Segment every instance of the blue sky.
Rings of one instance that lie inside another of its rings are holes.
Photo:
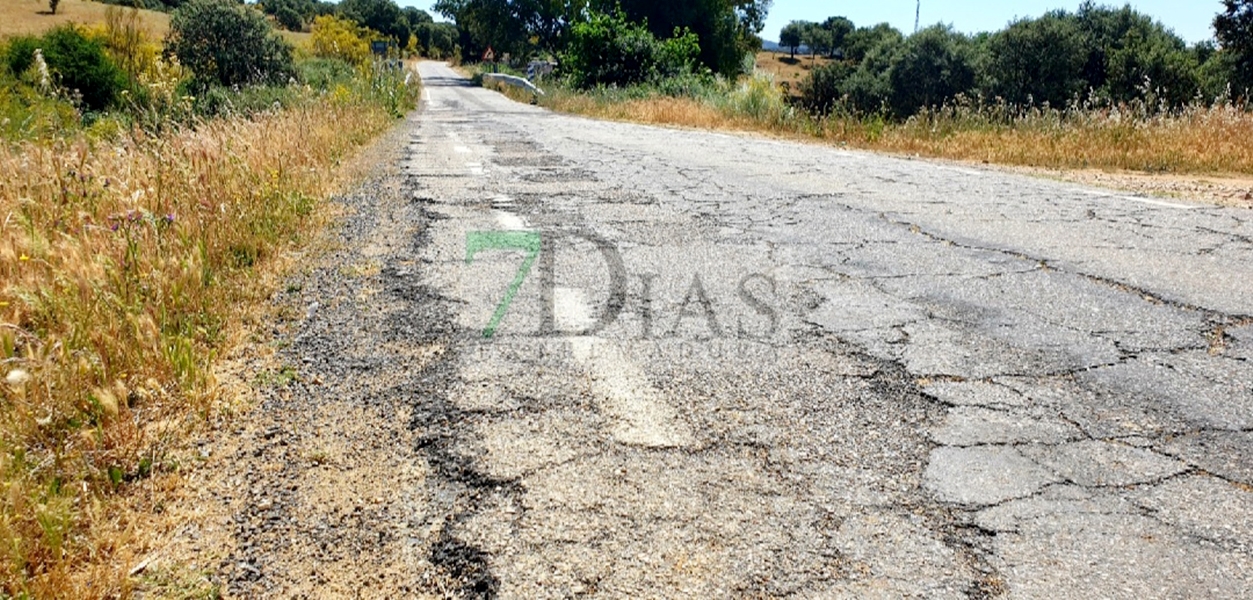
[[[916,0],[835,0],[775,0],[761,37],[777,41],[780,29],[792,20],[822,20],[830,16],[845,15],[859,26],[887,22],[907,33],[913,30]],[[921,21],[924,26],[941,22],[950,24],[960,31],[969,33],[998,30],[1017,17],[1037,16],[1054,9],[1076,10],[1082,0],[921,0]],[[1126,3],[1160,21],[1190,43],[1212,38],[1212,20],[1222,6],[1220,0],[1141,0]],[[433,1],[421,0],[398,0],[402,6],[415,6],[429,11]],[[1103,2],[1099,2],[1121,7],[1123,2]]]

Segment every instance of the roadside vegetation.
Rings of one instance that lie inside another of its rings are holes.
[[[537,102],[553,109],[610,118],[679,125],[757,130],[871,149],[1015,165],[1189,173],[1253,173],[1253,118],[1246,103],[1253,84],[1253,37],[1246,24],[1253,20],[1253,1],[1225,0],[1214,22],[1217,42],[1187,44],[1164,25],[1129,7],[1111,8],[1084,1],[1075,12],[1061,10],[1014,22],[1000,31],[969,36],[938,24],[908,36],[886,24],[860,27],[843,17],[790,24],[779,33],[786,54],[748,53],[737,64],[711,60],[704,50],[711,40],[677,19],[657,28],[649,11],[591,5],[591,11],[571,17],[549,47],[536,35],[514,55],[554,60],[558,70],[541,85],[547,93]],[[724,13],[741,25],[713,35],[746,44],[761,30],[752,3],[727,3]],[[476,14],[465,6],[491,5],[494,0],[469,0],[447,15]]]
[[[190,0],[172,13],[168,38],[153,39],[135,10],[111,7],[102,23],[59,25],[43,33],[0,40],[0,475],[0,597],[87,598],[126,596],[133,587],[131,546],[161,510],[161,496],[144,483],[181,468],[170,452],[215,409],[214,358],[228,350],[250,308],[267,298],[266,283],[284,249],[308,239],[308,226],[318,223],[320,202],[334,189],[338,165],[415,105],[416,85],[395,62],[376,62],[368,43],[388,37],[336,14],[317,17],[307,46],[292,49],[261,12],[228,0]]]

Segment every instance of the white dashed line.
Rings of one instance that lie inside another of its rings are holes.
[[[1197,208],[1197,206],[1177,203],[1142,197],[1117,195],[1112,193],[1090,190],[1085,190],[1084,193],[1090,195],[1100,197],[1113,198],[1168,208],[1184,210],[1191,210]]]
[[[695,442],[692,432],[677,412],[650,383],[645,373],[619,350],[612,342],[589,336],[571,337],[571,345],[574,356],[590,374],[593,394],[601,409],[614,420],[611,433],[615,440],[623,444],[655,448],[668,448],[690,446]],[[594,324],[582,290],[557,287],[553,292],[555,311],[554,317],[560,327],[574,330],[585,329]]]

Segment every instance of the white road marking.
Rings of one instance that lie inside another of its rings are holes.
[[[696,442],[690,429],[677,412],[649,382],[646,374],[617,348],[613,342],[590,336],[571,337],[572,354],[590,374],[593,395],[604,413],[613,419],[612,435],[619,443],[652,448],[669,448],[691,446]],[[582,290],[557,287],[553,292],[555,311],[554,317],[560,327],[569,330],[585,329],[594,323]]]
[[[1122,199],[1134,201],[1157,206],[1186,210],[1197,208],[1196,206],[1169,202],[1148,198],[1128,196],[1121,196]]]
[[[1114,198],[1138,202],[1151,205],[1182,210],[1191,210],[1197,208],[1197,206],[1171,202],[1149,198],[1132,196],[1124,196],[1111,193],[1092,190],[1084,190],[1084,194],[1101,197]]]
[[[473,175],[481,175],[484,171],[481,163],[466,163],[466,166]]]
[[[496,211],[495,216],[498,224],[502,229],[514,231],[530,229],[527,223],[522,217],[504,211]]]
[[[454,147],[454,152],[460,154],[468,154],[472,152],[472,150],[465,146],[458,145]]]
[[[984,176],[983,172],[977,170],[943,165],[937,165],[936,168],[943,170],[975,176]]]

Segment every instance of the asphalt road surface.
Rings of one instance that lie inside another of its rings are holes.
[[[369,405],[404,404],[415,483],[387,501],[377,535],[396,555],[417,570],[396,575],[406,593],[512,598],[1253,598],[1253,212],[1114,192],[925,160],[910,160],[756,137],[614,123],[557,115],[472,86],[442,64],[423,63],[424,100],[407,122],[390,200],[349,228],[349,250],[376,262],[351,289],[317,299],[292,350],[318,378],[340,381],[328,395]],[[264,586],[264,560],[237,592],[300,588]]]

